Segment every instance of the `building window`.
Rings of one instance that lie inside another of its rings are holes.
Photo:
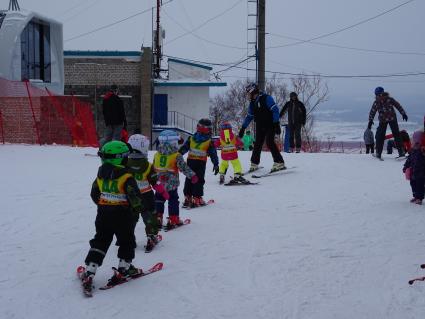
[[[41,80],[45,82],[51,82],[51,64],[50,31],[50,27],[47,25],[34,20],[32,20],[24,29],[21,35],[21,76],[22,80],[29,79]]]

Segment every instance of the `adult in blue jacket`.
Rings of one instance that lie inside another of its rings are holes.
[[[258,87],[255,83],[251,83],[246,88],[246,92],[250,100],[250,103],[248,109],[248,113],[239,132],[239,137],[242,138],[247,127],[248,127],[252,120],[254,120],[256,124],[256,137],[253,150],[252,152],[250,172],[257,170],[259,165],[262,148],[265,140],[267,146],[270,150],[274,161],[271,171],[276,171],[286,169],[284,161],[279,151],[274,139],[276,135],[280,135],[281,131],[279,119],[279,109],[273,98],[271,96],[259,91]]]

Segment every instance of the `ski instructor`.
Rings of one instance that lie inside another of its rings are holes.
[[[279,151],[274,139],[276,135],[280,135],[281,131],[279,119],[279,109],[274,100],[271,96],[259,91],[257,84],[251,82],[245,89],[250,102],[248,109],[248,113],[239,132],[239,137],[242,138],[244,134],[245,130],[253,119],[256,123],[256,136],[251,158],[251,165],[249,171],[250,173],[259,169],[260,158],[263,145],[265,140],[268,148],[270,149],[274,162],[271,172],[282,170],[286,169],[284,161]]]
[[[379,125],[376,132],[376,157],[381,159],[387,126],[388,125],[390,126],[400,158],[405,155],[402,145],[397,118],[394,108],[398,110],[402,116],[403,121],[407,121],[408,117],[402,106],[393,98],[389,96],[389,93],[385,92],[383,87],[377,87],[375,90],[375,97],[376,97],[369,114],[369,118],[368,129],[372,127],[376,112],[378,112]]]

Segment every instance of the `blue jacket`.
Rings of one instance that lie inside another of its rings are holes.
[[[261,92],[260,93],[255,100],[251,101],[248,107],[248,113],[242,125],[245,130],[253,119],[261,126],[270,126],[274,123],[279,123],[279,109],[273,98],[269,95],[265,93]]]

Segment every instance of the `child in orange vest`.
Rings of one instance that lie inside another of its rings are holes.
[[[184,202],[183,207],[197,207],[207,205],[203,199],[204,191],[206,163],[209,155],[214,166],[213,169],[214,174],[217,175],[219,171],[218,160],[216,149],[212,140],[212,122],[208,119],[205,118],[200,120],[197,125],[197,129],[193,136],[189,137],[179,151],[183,155],[188,152],[187,163],[190,168],[194,171],[199,179],[197,183],[192,183],[190,179],[186,177],[184,188],[185,201]]]

